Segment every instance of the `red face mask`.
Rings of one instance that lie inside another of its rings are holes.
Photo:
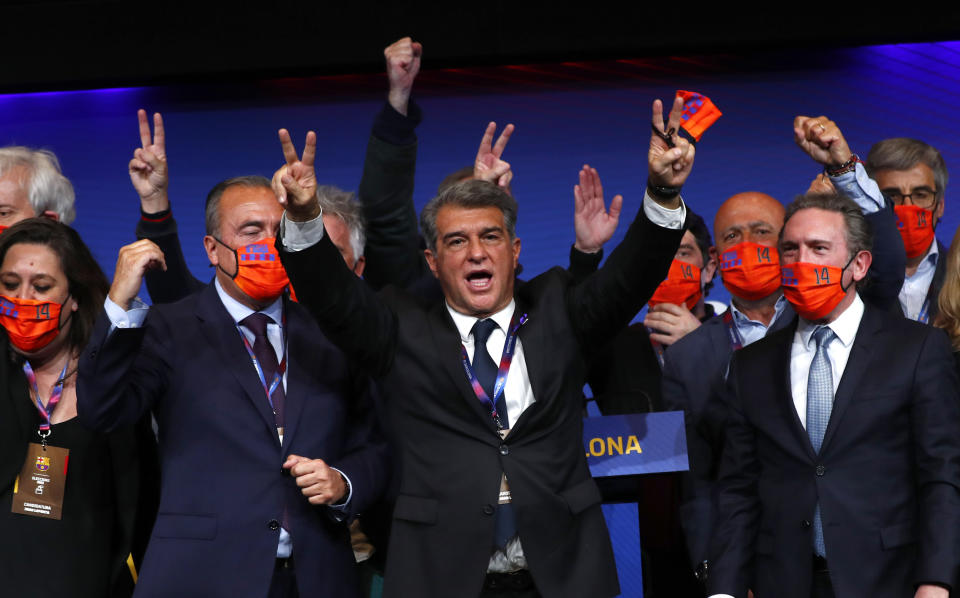
[[[62,326],[60,320],[61,304],[53,302],[9,297],[0,295],[0,324],[4,327],[13,346],[22,352],[29,353],[37,351],[46,346],[56,338]]]
[[[687,308],[692,310],[702,297],[700,269],[694,265],[674,259],[669,269],[667,278],[659,285],[648,303],[651,307],[661,303],[686,304]]]
[[[907,258],[917,258],[924,254],[929,248],[935,237],[933,221],[933,211],[912,205],[895,205],[894,210],[898,220],[898,229],[903,240]]]
[[[781,284],[785,296],[796,312],[806,320],[815,321],[825,318],[844,298],[847,290],[842,285],[842,274],[853,258],[843,268],[800,262],[781,266]]]
[[[271,302],[281,296],[283,292],[289,285],[289,281],[275,246],[275,238],[271,237],[234,249],[214,237],[220,243],[235,253],[237,264],[237,272],[231,275],[221,267],[223,271],[232,277],[241,291],[257,302]]]
[[[742,242],[733,246],[722,254],[720,261],[720,267],[723,284],[732,295],[745,300],[754,301],[770,296],[780,288],[781,276],[779,254],[777,248],[750,242]]]

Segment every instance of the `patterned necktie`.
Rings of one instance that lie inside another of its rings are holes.
[[[279,368],[276,353],[267,336],[267,326],[274,321],[265,314],[257,312],[252,314],[241,320],[240,324],[254,334],[253,351],[263,371],[265,381],[269,387]],[[271,397],[277,422],[284,423],[284,410],[285,394],[282,382],[277,386]]]
[[[823,326],[814,331],[813,337],[817,345],[816,352],[812,361],[808,376],[806,418],[808,435],[815,451],[819,454],[832,409],[834,396],[831,364],[827,352],[828,345],[836,336],[829,327]],[[826,557],[826,553],[819,500],[816,506],[814,517],[814,550],[817,555]]]
[[[486,345],[491,333],[499,327],[493,319],[485,319],[476,321],[471,331],[474,338],[474,353],[472,365],[478,381],[489,397],[493,400],[494,387],[499,368],[489,354]],[[510,427],[504,392],[495,404],[498,415],[505,429]]]

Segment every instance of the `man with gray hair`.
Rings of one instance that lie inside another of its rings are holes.
[[[863,302],[857,288],[871,266],[872,233],[857,204],[838,194],[807,194],[788,206],[779,244],[783,293],[798,315],[792,324],[734,353],[728,377],[726,436],[719,473],[719,518],[713,534],[707,594],[713,597],[777,596],[783,598],[832,598],[836,596],[946,598],[954,581],[960,523],[960,390],[948,340],[942,331],[907,320]]]
[[[49,150],[35,150],[21,146],[9,146],[0,148],[0,231],[24,219],[39,216],[45,216],[69,225],[75,217],[73,184],[62,174],[57,156]]]
[[[905,279],[899,296],[901,308],[906,317],[925,323],[932,322],[938,311],[938,297],[946,272],[946,249],[935,237],[935,229],[944,212],[944,198],[948,177],[945,161],[938,150],[922,141],[908,138],[889,138],[876,143],[869,152],[865,166],[868,173],[876,182],[884,196],[893,204],[907,256]]]

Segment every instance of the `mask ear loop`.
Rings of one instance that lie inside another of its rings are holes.
[[[222,271],[230,277],[230,278],[235,280],[239,273],[239,259],[238,250],[235,248],[233,248],[228,245],[215,236],[211,235],[214,240],[228,249],[234,254],[236,267],[236,271],[233,275],[228,272],[217,263],[216,268]]]
[[[851,256],[847,263],[841,270],[841,281],[840,288],[845,294],[851,285],[855,284],[855,281],[851,280],[851,283],[845,289],[842,282],[842,278],[843,274],[852,262],[856,258],[857,254]]]

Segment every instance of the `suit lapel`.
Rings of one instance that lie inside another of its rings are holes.
[[[229,371],[243,389],[247,400],[251,401],[272,435],[276,436],[275,423],[264,389],[250,358],[244,347],[237,325],[230,316],[218,295],[215,286],[211,283],[202,291],[203,295],[197,304],[196,314],[204,331],[204,335],[217,349],[221,357],[223,369]]]
[[[771,333],[776,335],[776,347],[771,350],[772,365],[771,370],[775,376],[776,399],[786,421],[798,444],[806,455],[812,460],[817,457],[808,435],[800,419],[793,399],[792,382],[790,372],[790,366],[792,359],[792,345],[797,326],[797,319],[792,311],[788,315],[787,311],[781,314],[781,319],[790,316],[785,323],[781,323],[779,329]]]
[[[839,425],[845,411],[868,368],[872,351],[871,347],[874,335],[880,330],[880,320],[875,315],[874,311],[865,305],[865,310],[846,365],[835,396],[831,413],[821,447],[820,453],[824,454]]]
[[[306,319],[301,311],[292,307],[291,303],[285,298],[283,303],[286,316],[286,325],[285,334],[287,357],[287,372],[285,392],[284,436],[283,441],[284,448],[290,447],[303,409],[306,395],[309,390],[305,386],[311,366],[312,355],[309,346],[309,340],[303,332],[310,329],[312,323]],[[312,362],[312,367],[317,367],[316,362]],[[314,329],[316,334],[320,334],[319,330]]]
[[[462,362],[460,349],[462,345],[459,334],[455,325],[447,310],[445,303],[441,301],[436,304],[427,315],[430,325],[430,330],[440,365],[449,377],[456,388],[459,395],[482,422],[483,426],[496,434],[496,426],[489,412],[478,399],[470,384]]]

